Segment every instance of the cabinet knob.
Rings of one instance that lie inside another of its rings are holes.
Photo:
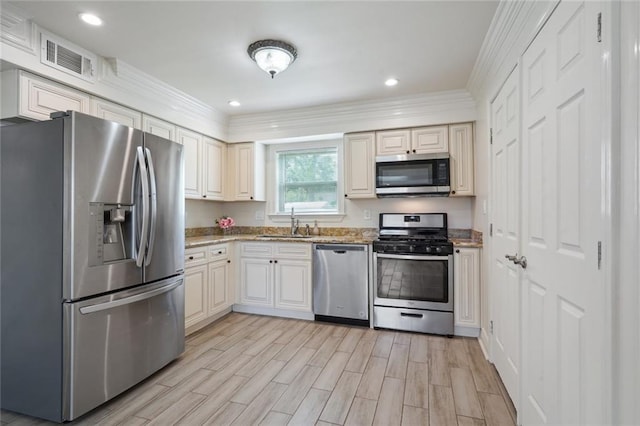
[[[406,153],[409,154],[410,154],[410,150],[407,150]]]
[[[231,263],[231,260],[227,260],[227,263]]]
[[[270,260],[269,263],[273,263],[273,260]]]
[[[188,256],[190,257],[187,259],[192,260],[195,258],[193,256]]]
[[[416,150],[414,149],[411,151],[414,153],[416,153]]]
[[[218,251],[218,254],[222,254],[223,252],[222,251]]]
[[[460,250],[458,249],[454,250],[457,252],[455,253],[460,253]]]
[[[207,198],[206,194],[203,194],[202,196],[203,198]]]
[[[253,200],[253,198],[255,197],[251,196],[250,199]]]
[[[278,263],[278,261],[276,260],[274,260],[274,263]]]
[[[454,190],[450,192],[452,193],[450,194],[455,195],[456,193],[456,191]]]
[[[348,194],[343,195],[345,196],[346,199],[348,196]]]

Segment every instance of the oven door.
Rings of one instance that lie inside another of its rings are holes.
[[[414,255],[374,253],[374,260],[375,264],[374,275],[375,290],[374,305],[394,307],[424,309],[453,312],[453,255],[443,256]]]

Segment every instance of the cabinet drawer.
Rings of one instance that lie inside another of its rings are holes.
[[[208,263],[207,254],[207,247],[200,247],[198,248],[185,249],[185,268],[198,265]]]
[[[280,258],[286,258],[307,259],[311,259],[311,243],[276,243],[275,246],[275,255]]]
[[[229,248],[228,244],[222,244],[218,245],[208,246],[208,260],[213,261],[226,260],[229,255]]]
[[[274,252],[272,243],[255,243],[242,243],[241,248],[241,256],[252,257],[272,257]]]

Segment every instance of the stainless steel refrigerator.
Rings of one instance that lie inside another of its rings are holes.
[[[184,351],[184,207],[182,146],[174,142],[115,123],[73,112],[57,113],[51,121],[5,126],[0,129],[1,179],[0,248],[1,404],[4,409],[59,422],[77,418],[139,382],[178,357]]]

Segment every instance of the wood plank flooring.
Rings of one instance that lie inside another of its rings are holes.
[[[477,339],[454,338],[335,325],[323,323],[233,313],[187,338],[185,353],[170,365],[127,392],[73,422],[82,425],[297,425],[515,425],[515,413],[495,370],[483,357]],[[46,422],[2,410],[0,423],[14,426],[47,424]]]

